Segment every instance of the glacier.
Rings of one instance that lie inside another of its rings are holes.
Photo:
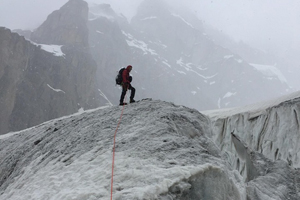
[[[299,150],[297,146],[299,131],[298,115],[299,111],[300,93],[293,94],[271,101],[244,107],[202,112],[182,106],[158,100],[145,99],[125,107],[123,117],[116,136],[116,147],[113,192],[113,199],[118,200],[143,199],[172,200],[196,200],[200,199],[209,200],[288,199],[295,200],[300,198],[299,189],[300,185],[297,154]],[[123,107],[117,106],[109,106],[85,111],[72,115],[56,119],[22,131],[0,135],[0,200],[42,200],[57,200],[68,199],[87,200],[110,199],[113,141],[114,133]]]

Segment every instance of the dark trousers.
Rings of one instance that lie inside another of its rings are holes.
[[[123,103],[127,90],[128,89],[124,86],[122,86],[122,93],[120,99],[120,103]],[[131,83],[128,87],[129,90],[131,90],[130,100],[133,100],[135,95],[135,88],[131,86]]]

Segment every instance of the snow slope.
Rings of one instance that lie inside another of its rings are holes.
[[[279,79],[282,83],[288,83],[287,79],[285,77],[281,72],[276,66],[264,65],[250,63],[251,67],[252,66],[265,75],[269,79],[275,78]]]
[[[116,138],[116,151],[113,199],[182,199],[245,199],[245,187],[242,182],[242,178],[237,172],[227,167],[227,163],[221,158],[221,153],[210,138],[211,133],[210,120],[195,110],[159,101],[144,100],[138,103],[126,106],[121,124]],[[1,137],[0,156],[1,163],[0,168],[0,200],[25,199],[49,199],[53,200],[68,199],[88,200],[99,199],[110,199],[110,189],[113,136],[122,107],[114,107],[101,109],[47,122],[39,126],[16,133]]]
[[[300,173],[296,167],[297,148],[290,150],[297,142],[294,136],[299,126],[293,118],[293,111],[297,108],[300,99],[295,97],[299,94],[293,94],[295,98],[285,97],[286,101],[276,104],[268,104],[265,110],[257,105],[255,112],[262,114],[249,118],[252,109],[238,114],[245,108],[228,111],[210,112],[205,113],[211,115],[211,119],[195,110],[161,101],[148,99],[126,106],[120,127],[117,134],[113,192],[113,199],[118,200],[144,199],[151,200],[247,200],[281,200],[286,199],[295,200],[299,199]],[[37,200],[59,200],[66,199],[87,200],[110,199],[110,190],[112,159],[113,136],[123,107],[115,106],[87,111],[70,116],[50,121],[26,130],[1,136],[0,141],[0,200],[30,199]],[[292,154],[291,161],[286,161],[284,156],[288,153]],[[274,159],[270,152],[279,148]],[[283,129],[290,127],[290,135]],[[278,135],[277,139],[274,134]]]

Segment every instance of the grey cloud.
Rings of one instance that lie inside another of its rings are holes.
[[[204,22],[211,25],[229,35],[237,41],[242,40],[257,48],[276,51],[282,53],[290,48],[297,49],[300,43],[300,16],[299,12],[300,8],[300,1],[296,0],[290,0],[286,1],[278,0],[249,0],[245,1],[229,0],[224,1],[222,0],[166,0],[170,3],[175,5],[186,6],[196,13]],[[51,12],[61,7],[68,0],[53,0],[49,1],[31,0],[22,1],[18,0],[1,0],[0,5],[0,26],[4,26],[13,29],[33,29],[42,23]],[[135,13],[136,9],[142,0],[86,0],[90,3],[107,3],[111,4],[114,10],[125,15],[130,19]]]

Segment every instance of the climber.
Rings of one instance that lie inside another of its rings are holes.
[[[135,102],[134,98],[135,94],[135,89],[131,84],[132,78],[129,74],[132,69],[132,66],[130,65],[128,65],[124,71],[123,69],[122,78],[122,93],[120,99],[120,105],[127,105],[127,103],[124,103],[124,98],[126,93],[128,89],[131,90],[130,101],[130,103],[134,103]]]

